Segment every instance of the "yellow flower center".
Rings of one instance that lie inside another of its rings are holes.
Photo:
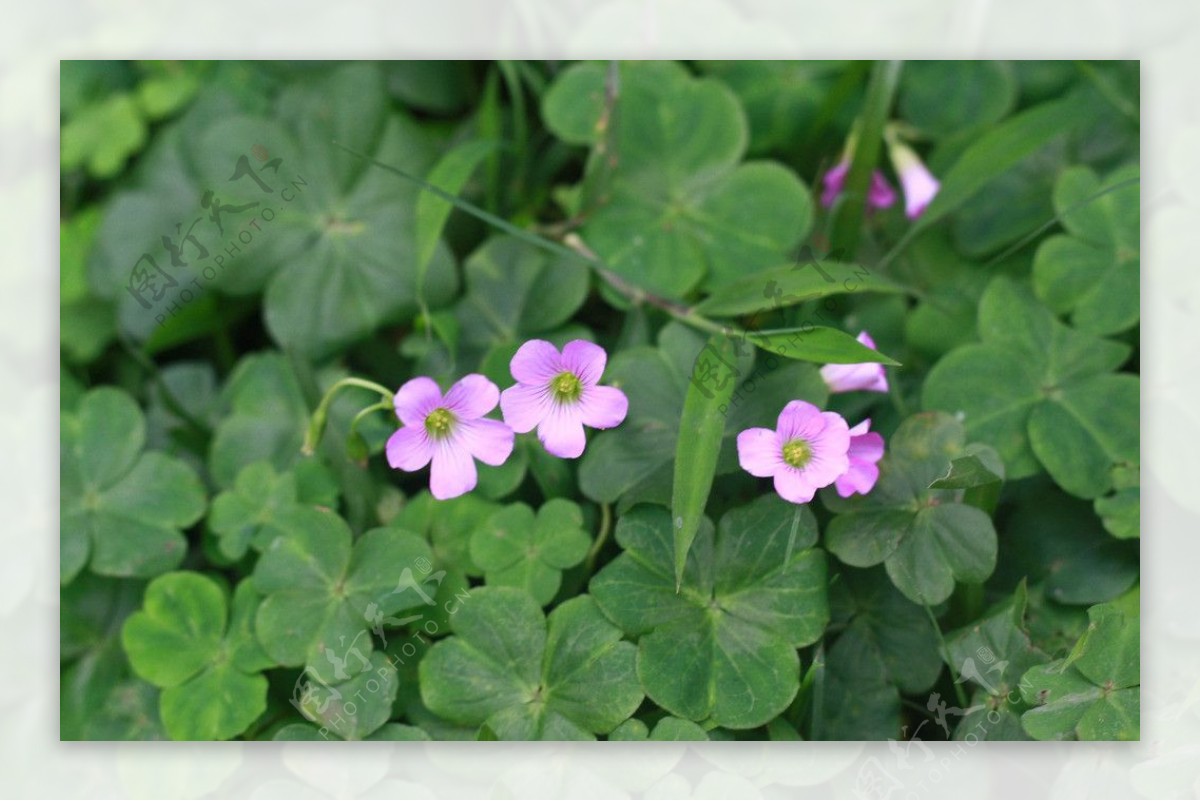
[[[789,465],[796,468],[802,468],[810,461],[812,454],[809,443],[802,439],[797,439],[787,442],[783,447],[783,459]]]
[[[556,376],[549,384],[557,402],[574,402],[578,400],[582,392],[582,384],[578,377],[569,371],[565,371]]]
[[[428,434],[435,438],[441,438],[446,436],[449,432],[454,419],[453,414],[447,409],[443,407],[438,407],[428,414],[425,420],[425,426]]]

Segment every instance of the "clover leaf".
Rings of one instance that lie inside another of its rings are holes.
[[[842,631],[827,654],[825,694],[827,713],[821,733],[823,738],[839,740],[895,738],[900,722],[901,694],[917,694],[929,691],[941,671],[936,635],[924,610],[903,596],[879,567],[868,570],[842,569],[830,589],[831,623]]]
[[[1128,358],[1129,346],[1093,337],[1060,323],[1032,294],[1008,278],[998,277],[985,290],[979,309],[979,330],[982,342],[959,347],[941,359],[929,373],[923,392],[924,407],[961,414],[969,436],[997,448],[1010,479],[1029,477],[1044,467],[1058,484],[1073,495],[1091,499],[1103,494],[1111,487],[1113,467],[1138,461],[1139,380],[1135,375],[1111,373]]]
[[[883,563],[894,585],[914,603],[928,605],[943,602],[952,592],[956,581],[981,584],[991,573],[996,563],[997,547],[996,533],[989,515],[964,502],[964,489],[930,489],[930,485],[949,473],[953,459],[970,454],[962,425],[944,413],[921,413],[905,420],[888,442],[877,485],[868,495],[841,499],[828,492],[821,495],[830,508],[840,513],[831,521],[826,533],[827,548],[848,566],[867,567]]]
[[[472,559],[470,546],[473,532],[484,526],[490,517],[505,507],[480,497],[473,493],[443,501],[435,500],[427,490],[409,499],[390,525],[420,534],[429,541],[439,565],[469,576],[480,576],[484,572]]]
[[[1088,608],[1089,626],[1069,656],[1028,670],[1021,681],[1022,699],[1032,707],[1020,717],[1025,730],[1036,739],[1135,740],[1139,738],[1140,702],[1140,640],[1139,591],[1135,589],[1116,600]]]
[[[629,719],[612,731],[608,737],[608,741],[709,741],[708,733],[695,722],[671,716],[667,716],[660,719],[652,729],[644,722],[636,718]]]
[[[1003,740],[1028,739],[1020,726],[1020,716],[1026,707],[1021,697],[1022,675],[1032,667],[1045,663],[1049,657],[1032,642],[1025,620],[1028,598],[1025,583],[1021,582],[1012,596],[980,620],[961,630],[947,635],[947,661],[959,683],[970,681],[975,688],[968,707],[957,712],[962,717],[955,730],[955,739],[963,739],[972,732],[980,739]]]
[[[1034,260],[1033,286],[1039,298],[1057,313],[1070,313],[1072,322],[1081,331],[1099,335],[1114,334],[1132,327],[1139,319],[1140,285],[1140,199],[1138,166],[1132,165],[1115,171],[1102,180],[1088,167],[1074,167],[1060,174],[1054,192],[1054,205],[1068,234],[1049,237],[1039,246]]]
[[[397,670],[386,655],[376,651],[368,659],[368,664],[357,674],[343,681],[327,683],[307,669],[296,682],[291,702],[306,718],[316,724],[316,728],[307,724],[291,724],[280,729],[272,739],[279,740],[362,740],[429,739],[419,728],[388,723],[399,684]]]
[[[329,682],[346,679],[365,668],[373,647],[370,631],[411,622],[394,616],[397,612],[432,602],[433,589],[425,586],[430,577],[432,555],[426,543],[417,535],[393,529],[374,529],[353,542],[350,528],[340,516],[328,510],[309,507],[295,507],[283,511],[267,524],[264,538],[267,543],[253,573],[254,587],[265,596],[255,619],[260,643],[270,656],[284,666],[307,665],[310,671]]]
[[[579,64],[565,69],[544,96],[543,115],[550,130],[569,143],[597,145],[585,179],[585,195],[596,195],[594,208],[583,208],[582,239],[617,273],[651,291],[679,297],[703,284],[714,286],[784,261],[786,252],[800,242],[811,226],[812,206],[804,183],[790,170],[775,162],[740,163],[749,140],[745,115],[734,93],[718,79],[693,77],[680,64],[665,62],[626,62],[619,65],[618,92],[611,115],[604,109],[605,66],[593,63]]]
[[[260,551],[269,544],[268,537],[273,536],[265,526],[284,510],[303,504],[331,506],[336,503],[337,488],[327,470],[316,460],[305,460],[298,463],[294,471],[277,473],[269,462],[263,461],[252,463],[240,471],[232,488],[214,497],[208,524],[218,538],[218,547],[224,556],[232,560],[240,559],[251,546]]]
[[[275,664],[259,647],[252,628],[253,615],[259,599],[249,581],[239,584],[234,594],[231,611],[224,591],[214,580],[202,574],[184,571],[159,576],[148,585],[142,608],[124,623],[121,640],[135,673],[162,689],[159,707],[162,720],[170,737],[177,740],[227,740],[245,731],[266,709],[267,681],[260,671]]]
[[[621,632],[605,619],[590,596],[578,596],[560,605],[547,618],[533,597],[515,588],[495,587],[475,591],[450,620],[454,636],[434,644],[419,666],[421,696],[426,706],[437,715],[456,723],[483,727],[495,737],[506,740],[586,740],[611,731],[633,713],[644,698],[635,673],[635,647],[621,640]]]
[[[171,570],[183,559],[187,543],[181,530],[191,526],[205,513],[205,491],[197,475],[182,461],[159,452],[143,452],[146,435],[145,418],[136,403],[122,391],[106,387],[88,391],[73,412],[64,410],[61,420],[61,530],[60,572],[62,583],[70,582],[89,561],[93,573],[122,577],[150,577]]]
[[[625,552],[596,575],[589,587],[602,611],[629,635],[638,638],[638,675],[649,697],[673,715],[735,729],[756,728],[782,712],[799,691],[797,649],[819,639],[829,618],[824,553],[814,547],[818,533],[811,512],[770,495],[726,513],[715,533],[711,522],[704,521],[689,552],[681,589],[676,593],[672,518],[666,508],[642,504],[620,517],[615,537]]]
[[[543,607],[553,599],[560,586],[562,571],[583,562],[592,540],[582,528],[583,518],[579,505],[563,499],[551,499],[535,513],[528,505],[521,503],[511,504],[495,514],[471,536],[470,549],[473,562],[484,570],[487,586],[509,586],[524,589]]]
[[[569,320],[585,300],[590,282],[589,271],[580,260],[562,256],[553,256],[512,236],[497,236],[487,240],[468,257],[464,266],[466,294],[454,309],[465,343],[479,348],[504,343],[519,343],[536,335],[551,331]]]

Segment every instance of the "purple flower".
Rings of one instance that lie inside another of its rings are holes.
[[[511,360],[510,369],[518,384],[505,390],[499,398],[505,422],[517,433],[527,433],[537,426],[539,438],[549,453],[562,458],[576,458],[582,454],[586,441],[583,426],[605,429],[619,425],[627,415],[628,403],[625,394],[616,388],[597,385],[606,366],[607,353],[598,345],[582,340],[569,341],[560,353],[552,344],[543,340],[531,340],[523,344]]]
[[[776,430],[753,428],[742,431],[737,438],[739,464],[750,474],[759,477],[773,477],[775,489],[782,498],[794,503],[808,503],[818,489],[830,485],[849,469],[850,432],[846,421],[835,412],[821,412],[815,405],[797,399],[787,404],[779,415]]]
[[[407,381],[394,396],[395,410],[403,426],[390,437],[386,446],[387,461],[394,468],[415,472],[431,462],[430,489],[433,497],[443,501],[463,494],[476,487],[477,475],[474,458],[494,467],[504,463],[511,453],[514,445],[514,433],[509,426],[497,420],[483,418],[499,401],[498,387],[482,375],[470,374],[460,380],[443,396],[436,382],[425,376]]]
[[[849,469],[835,481],[836,489],[839,496],[846,498],[856,493],[867,494],[875,485],[879,476],[879,469],[877,464],[884,454],[884,438],[878,433],[869,431],[871,419],[868,418],[849,430],[850,442],[848,451]]]
[[[899,142],[893,142],[889,148],[892,163],[899,177],[905,196],[905,210],[908,219],[915,219],[920,216],[939,191],[940,184],[912,149]]]
[[[827,171],[823,177],[823,189],[821,199],[822,206],[831,207],[843,190],[844,182],[850,166],[849,160],[843,160],[839,164]],[[880,171],[876,169],[872,175],[871,185],[868,194],[868,207],[879,208],[888,208],[894,203],[896,198],[895,191]]]
[[[887,393],[889,388],[884,367],[881,363],[867,363],[854,364],[827,364],[820,369],[821,376],[829,388],[831,393],[838,393],[860,390]],[[867,332],[863,331],[857,336],[857,341],[875,350],[875,343]]]

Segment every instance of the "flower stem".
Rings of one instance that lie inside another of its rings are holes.
[[[962,709],[967,709],[968,702],[963,685],[959,681],[959,677],[953,666],[948,647],[945,640],[939,623],[931,608],[927,603],[922,606],[927,613],[935,632],[943,658],[946,663],[953,681],[956,695],[959,704]]]
[[[610,504],[602,503],[600,507],[601,518],[600,525],[597,537],[592,547],[589,551],[585,562],[586,572],[590,575],[593,571],[595,562],[600,552],[607,540],[611,529],[612,516]]]
[[[339,380],[329,388],[313,413],[302,447],[302,454],[309,456],[313,454],[326,426],[329,407],[338,391],[349,386],[370,390],[379,393],[385,400],[390,401],[394,395],[393,391],[377,383],[368,380],[350,377]]]

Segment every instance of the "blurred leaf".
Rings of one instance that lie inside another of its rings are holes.
[[[714,289],[714,293],[695,307],[696,312],[710,316],[734,316],[786,307],[835,294],[866,292],[905,292],[903,287],[865,267],[834,262],[816,261],[805,264],[794,264],[765,270]]]
[[[63,170],[72,170],[83,167],[93,176],[100,179],[112,178],[122,171],[128,158],[142,149],[146,141],[147,131],[136,102],[129,94],[118,93],[80,108],[63,125],[61,133],[61,166]]]
[[[907,61],[901,80],[898,105],[903,118],[926,134],[937,137],[953,134],[966,129],[985,129],[999,122],[1012,108],[1016,100],[1016,85],[1009,63],[1000,61],[940,61]]]
[[[87,563],[98,574],[127,577],[150,577],[174,568],[183,558],[187,543],[182,531],[200,519],[206,507],[205,489],[193,471],[177,459],[158,452],[144,452],[145,422],[141,411],[129,396],[113,387],[90,390],[74,412],[63,412],[61,424],[61,522],[60,569],[62,583],[69,583]]]

